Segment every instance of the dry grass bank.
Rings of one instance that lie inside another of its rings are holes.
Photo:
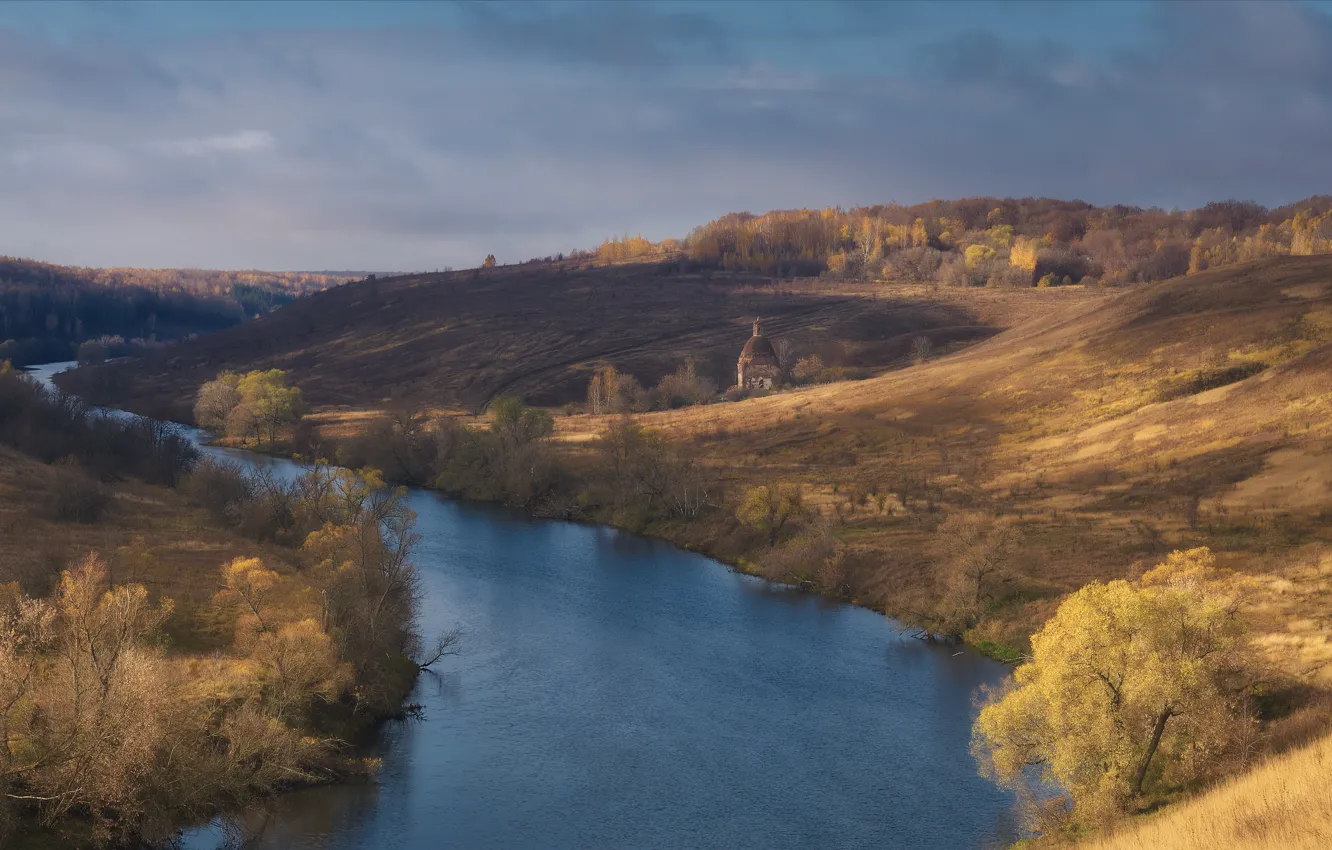
[[[1332,846],[1332,737],[1326,737],[1305,748],[1275,758],[1189,802],[1146,817],[1109,836],[1081,845],[1086,850],[1320,850]]]

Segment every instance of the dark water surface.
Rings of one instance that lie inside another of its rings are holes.
[[[376,781],[293,792],[243,817],[253,848],[397,848],[401,850],[444,848],[968,848],[1001,846],[1015,839],[1010,798],[979,777],[967,750],[976,687],[1002,680],[1007,668],[976,655],[903,637],[881,616],[742,576],[705,557],[607,528],[528,519],[506,511],[445,501],[425,491],[410,495],[422,540],[416,556],[423,577],[422,633],[428,636],[459,621],[466,629],[462,656],[443,661],[439,674],[423,674],[413,698],[425,707],[423,719],[390,724],[381,737],[382,772]],[[184,848],[206,850],[221,846],[225,837],[217,825],[186,832]],[[208,448],[285,475],[301,471],[291,462]]]

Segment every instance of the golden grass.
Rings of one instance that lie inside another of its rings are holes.
[[[1082,845],[1083,850],[1324,850],[1332,845],[1332,736],[1327,736],[1304,748],[1277,757],[1195,799],[1142,819],[1114,834]]]

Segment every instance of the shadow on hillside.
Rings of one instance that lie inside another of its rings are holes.
[[[817,282],[775,281],[743,275],[674,274],[654,265],[584,268],[556,264],[384,279],[350,284],[300,300],[263,319],[177,345],[141,359],[80,370],[61,380],[68,389],[101,400],[187,419],[195,388],[221,370],[286,369],[313,406],[373,406],[403,395],[430,406],[481,409],[497,394],[517,394],[536,405],[555,406],[583,400],[591,370],[606,362],[650,385],[689,358],[723,389],[733,381],[734,364],[755,316],[763,316],[766,333],[793,346],[795,356],[818,354],[828,366],[873,370],[905,362],[914,338],[927,335],[936,351],[997,333],[959,304],[917,296],[865,298],[856,292],[821,290]]]

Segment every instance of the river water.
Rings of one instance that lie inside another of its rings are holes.
[[[422,675],[412,699],[425,707],[421,718],[388,724],[376,746],[384,765],[376,780],[294,792],[241,816],[250,847],[265,850],[496,848],[970,848],[1003,846],[1017,838],[1010,797],[979,777],[967,747],[977,688],[1003,679],[1008,669],[976,654],[912,640],[878,614],[746,577],[702,556],[609,528],[535,520],[505,510],[446,501],[427,491],[411,492],[422,541],[415,556],[423,578],[422,633],[428,636],[457,622],[464,626],[463,654]],[[285,475],[300,474],[296,463],[207,446],[205,451]],[[215,850],[228,839],[220,824],[186,831],[185,850]],[[47,366],[36,375],[47,380],[57,367]]]

